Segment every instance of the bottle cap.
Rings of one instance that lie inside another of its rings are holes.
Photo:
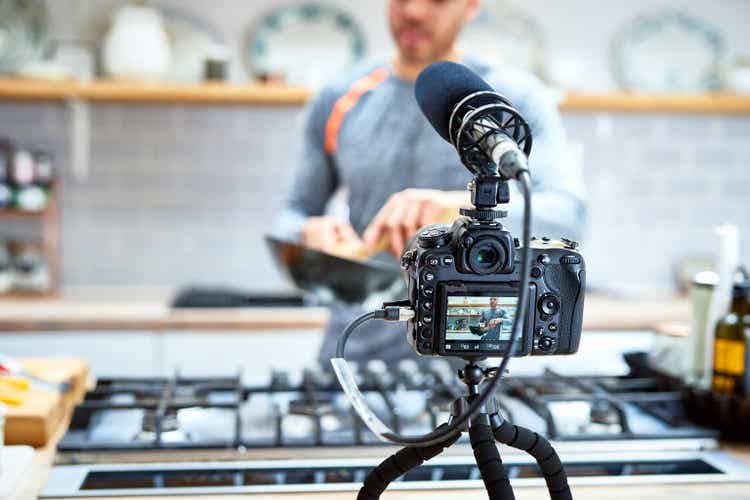
[[[739,267],[736,272],[734,277],[733,292],[733,298],[739,298],[746,297],[750,296],[750,278],[747,272],[744,267]]]

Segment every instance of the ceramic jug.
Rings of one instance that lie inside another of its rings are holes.
[[[154,80],[164,79],[171,67],[171,52],[169,39],[161,17],[157,10],[148,6],[132,5],[124,5],[117,10],[113,22],[104,42],[103,51],[103,66],[107,75],[119,79]]]

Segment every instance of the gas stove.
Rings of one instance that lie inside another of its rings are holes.
[[[259,385],[242,385],[239,376],[227,378],[189,378],[178,375],[168,378],[122,378],[102,379],[75,410],[69,430],[57,446],[62,457],[91,452],[197,450],[218,449],[239,451],[263,448],[372,446],[381,444],[356,416],[330,370],[318,368],[304,370],[300,379],[295,381],[286,372],[274,372],[267,383]],[[688,421],[682,405],[680,392],[665,390],[659,379],[631,374],[619,376],[565,376],[547,368],[541,376],[507,377],[496,396],[497,407],[507,419],[541,433],[554,441],[594,444],[614,441],[649,442],[652,449],[677,441],[682,448],[694,449],[706,446],[717,434]],[[379,360],[370,361],[357,371],[358,382],[366,399],[379,417],[399,433],[416,434],[426,433],[448,419],[451,402],[462,394],[463,389],[448,361],[437,359],[420,368],[413,360],[402,360],[392,372]]]
[[[58,445],[57,464],[41,497],[257,493],[357,490],[367,471],[396,449],[380,443],[354,413],[331,371],[321,367],[305,369],[299,377],[277,370],[264,383],[244,384],[240,376],[224,378],[199,378],[185,377],[100,379],[74,413],[69,430]],[[566,465],[571,484],[628,484],[750,481],[750,468],[718,449],[717,434],[688,420],[677,385],[644,367],[643,356],[626,356],[630,371],[623,375],[568,376],[550,368],[537,375],[507,377],[496,395],[496,406],[507,419],[548,436]],[[419,365],[410,359],[391,367],[376,359],[357,368],[358,384],[372,409],[392,428],[406,434],[423,434],[448,419],[451,404],[464,390],[450,364],[442,358]],[[466,435],[454,447],[391,485],[395,489],[483,488]],[[514,486],[537,486],[545,484],[533,460],[518,450],[502,447],[503,458]]]

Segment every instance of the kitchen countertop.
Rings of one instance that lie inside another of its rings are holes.
[[[627,498],[640,498],[652,500],[722,499],[735,500],[750,498],[750,483],[722,484],[659,485],[637,486],[575,486],[573,490],[575,500],[611,500]],[[37,449],[28,478],[11,500],[29,500],[35,498],[44,486],[54,458],[55,444],[62,436],[67,425],[67,419],[65,425],[61,426],[51,443],[45,447]],[[467,490],[416,491],[395,491],[387,492],[382,496],[383,500],[393,499],[416,500],[438,499],[443,500],[465,500],[469,498],[484,498],[484,494],[477,489]],[[350,500],[356,496],[353,492],[325,492],[323,493],[307,493],[264,495],[275,500],[298,500],[303,499]],[[520,500],[549,499],[547,490],[541,487],[515,488],[516,499]],[[750,465],[750,444],[726,444],[721,447]],[[199,498],[216,499],[213,495],[189,496],[177,495],[168,497],[172,500],[182,499],[195,500]],[[237,500],[261,497],[250,495],[224,495],[220,498],[228,500]],[[152,497],[117,497],[121,500],[147,499]],[[305,458],[303,455],[295,458]]]
[[[135,330],[236,330],[259,331],[274,329],[321,329],[329,319],[328,308],[311,307],[204,309],[170,309],[170,296],[141,298],[79,296],[44,299],[0,299],[0,332]],[[663,322],[684,322],[689,320],[689,303],[686,297],[620,298],[597,295],[591,295],[586,298],[583,323],[584,330],[652,330]]]

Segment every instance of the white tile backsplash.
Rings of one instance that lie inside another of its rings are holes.
[[[25,144],[39,144],[52,148],[63,174],[63,280],[66,285],[139,285],[178,286],[190,282],[222,283],[256,289],[283,289],[287,286],[267,255],[262,235],[268,230],[279,206],[292,166],[301,109],[297,107],[97,105],[92,106],[91,174],[84,181],[72,178],[67,138],[70,124],[64,107],[56,104],[4,104],[0,105],[0,133]],[[744,261],[750,262],[750,143],[750,117],[648,113],[606,113],[568,112],[564,116],[570,140],[583,145],[583,172],[589,192],[589,232],[583,250],[590,267],[590,284],[626,292],[648,291],[661,292],[672,290],[675,261],[688,254],[712,251],[711,227],[723,221],[741,225]]]

